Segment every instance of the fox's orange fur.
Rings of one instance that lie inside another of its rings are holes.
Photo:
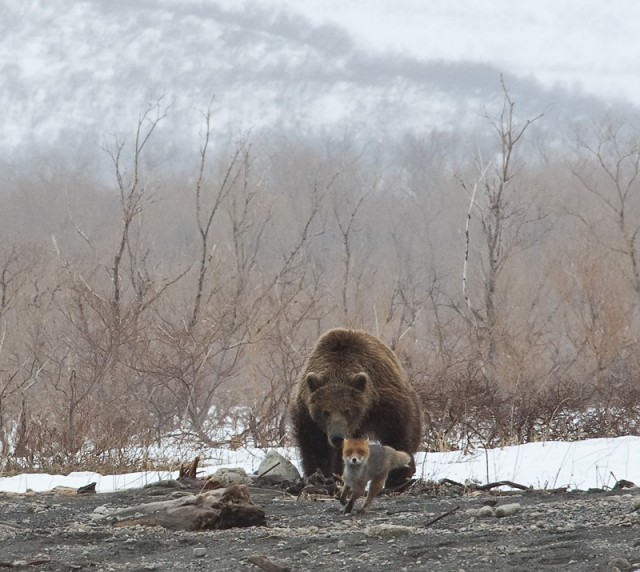
[[[343,450],[344,472],[342,477],[344,485],[340,498],[342,505],[346,504],[344,513],[350,513],[356,500],[364,493],[367,484],[370,480],[369,489],[366,500],[360,512],[364,512],[369,508],[375,497],[384,487],[385,481],[391,470],[408,466],[413,459],[408,453],[396,450],[391,447],[375,444],[370,444],[368,438],[352,438],[346,437],[343,443]],[[347,503],[347,495],[351,494]]]

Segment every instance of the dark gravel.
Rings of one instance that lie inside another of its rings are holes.
[[[159,487],[104,494],[85,495],[0,493],[0,569],[47,570],[154,570],[165,571],[200,570],[230,571],[259,570],[248,558],[257,555],[291,571],[398,571],[465,572],[496,571],[632,571],[640,568],[640,489],[630,489],[614,492],[577,492],[554,494],[530,492],[497,496],[491,493],[458,494],[451,490],[444,492],[418,484],[402,495],[379,497],[366,515],[343,516],[340,504],[335,499],[299,498],[277,489],[251,489],[253,501],[265,508],[268,526],[262,527],[199,532],[175,532],[156,527],[114,528],[111,513],[120,508],[169,498],[177,492]],[[445,518],[430,524],[437,517],[451,511]]]

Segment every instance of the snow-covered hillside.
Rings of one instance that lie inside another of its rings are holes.
[[[615,4],[592,0],[519,0],[492,0],[488,2],[433,0],[402,0],[396,1],[362,0],[254,0],[267,5],[284,5],[305,15],[314,23],[338,23],[371,48],[401,51],[421,59],[457,62],[490,63],[502,71],[535,78],[548,88],[559,86],[611,100],[626,99],[636,105],[640,104],[640,76],[637,72],[637,62],[640,57],[640,44],[637,40],[636,23],[640,17],[640,5],[632,0],[618,0]],[[226,0],[231,4],[237,0]]]
[[[494,31],[487,19],[472,40],[474,13],[447,9],[443,0],[430,4],[430,11],[415,1],[369,3],[259,0],[240,2],[225,0],[84,0],[4,0],[0,12],[0,99],[1,110],[0,149],[33,149],[63,144],[73,149],[100,141],[105,134],[129,132],[147,103],[164,96],[164,102],[173,102],[171,115],[164,128],[176,146],[194,143],[198,114],[214,94],[216,125],[237,129],[275,127],[304,133],[320,128],[334,128],[379,139],[411,130],[464,129],[478,124],[483,111],[499,100],[501,72],[525,114],[552,110],[559,118],[599,114],[607,107],[602,100],[556,88],[543,87],[527,69],[518,69],[518,58],[506,57],[491,64],[489,51],[478,59],[478,41],[506,32],[504,18],[494,18]],[[525,26],[531,17],[531,6],[509,3],[513,21]],[[441,38],[441,49],[433,49],[436,27]],[[505,41],[514,37],[514,27],[509,27]],[[421,34],[425,37],[425,50],[419,50]],[[571,10],[563,10],[564,18],[570,19]],[[531,53],[531,43],[521,47]]]

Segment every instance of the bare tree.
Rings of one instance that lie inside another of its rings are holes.
[[[181,419],[182,430],[195,435],[204,442],[214,444],[216,438],[210,434],[210,418],[219,388],[235,378],[244,364],[246,346],[250,343],[252,275],[260,248],[260,238],[269,219],[268,209],[264,209],[261,178],[253,176],[251,149],[248,134],[239,139],[228,157],[212,161],[212,104],[203,113],[204,129],[193,193],[197,244],[196,275],[191,294],[184,297],[187,307],[184,315],[172,305],[159,306],[151,328],[147,333],[148,350],[134,368],[137,375],[152,381],[157,388],[151,401],[158,415],[167,419],[172,413]]]
[[[322,204],[339,173],[337,170],[322,187],[316,179],[311,186],[310,199],[303,217],[295,225],[287,227],[286,235],[290,236],[295,229],[295,239],[282,254],[275,274],[263,276],[259,304],[267,309],[254,332],[254,336],[262,341],[264,357],[257,369],[266,386],[258,393],[246,423],[247,430],[257,446],[263,446],[267,443],[283,443],[287,435],[288,410],[293,387],[311,345],[317,337],[317,331],[311,324],[322,320],[328,312],[322,303],[321,274],[314,266],[310,252],[314,239],[324,234],[324,225],[319,219],[322,214]]]
[[[530,208],[531,200],[527,198],[525,190],[518,188],[518,177],[521,166],[515,155],[527,131],[542,115],[519,123],[515,114],[515,103],[503,81],[503,95],[502,108],[497,116],[486,116],[496,138],[498,146],[495,163],[480,164],[480,175],[471,187],[461,179],[461,185],[468,194],[470,203],[467,219],[466,235],[467,245],[463,270],[463,291],[470,313],[470,319],[479,334],[479,341],[485,347],[487,364],[494,364],[499,341],[506,338],[500,334],[501,323],[499,311],[499,279],[507,263],[515,253],[531,246],[525,239],[524,227],[540,220],[543,214]],[[473,214],[479,222],[483,244],[477,250],[482,254],[479,260],[482,276],[482,288],[481,301],[473,301],[469,294],[467,271],[469,263],[469,224]]]
[[[160,101],[149,106],[139,117],[131,146],[115,137],[113,144],[105,144],[103,148],[111,160],[118,193],[119,215],[112,250],[105,255],[103,251],[75,220],[73,213],[69,213],[77,234],[95,258],[94,263],[83,267],[60,250],[56,237],[52,237],[57,256],[66,276],[65,292],[58,302],[58,309],[68,326],[68,332],[58,340],[52,339],[48,354],[51,367],[48,377],[51,390],[63,401],[66,426],[61,432],[60,444],[70,456],[79,451],[89,432],[100,436],[99,424],[107,425],[119,418],[126,427],[127,407],[124,403],[135,395],[140,396],[148,388],[143,384],[129,384],[131,368],[146,345],[144,333],[149,312],[170,286],[180,280],[186,271],[158,280],[153,276],[147,264],[149,249],[144,245],[142,216],[151,199],[149,175],[143,167],[144,157],[157,127],[166,116],[167,109]],[[139,407],[132,415],[135,420],[144,425],[144,418]]]
[[[622,256],[628,269],[628,278],[640,302],[640,253],[638,249],[638,238],[640,231],[638,216],[640,212],[640,137],[635,129],[609,116],[593,133],[584,130],[578,133],[577,141],[579,157],[571,170],[583,186],[598,202],[610,217],[619,234],[620,241],[610,247],[613,252]]]
[[[341,291],[342,310],[345,323],[350,323],[351,314],[349,304],[349,292],[354,282],[352,274],[354,262],[353,247],[354,235],[359,230],[355,225],[358,214],[372,188],[363,191],[357,196],[352,199],[349,193],[345,193],[344,204],[339,204],[337,200],[333,203],[333,212],[338,229],[342,249],[343,269],[343,273]]]
[[[214,221],[226,199],[232,191],[236,182],[244,173],[246,186],[249,166],[249,154],[248,135],[239,140],[217,184],[209,189],[204,188],[207,186],[206,177],[212,131],[212,101],[203,116],[205,125],[204,140],[200,150],[200,158],[197,178],[195,185],[195,214],[200,242],[200,254],[198,264],[198,273],[191,317],[188,324],[189,329],[193,328],[198,321],[206,279],[211,267],[216,246],[213,242]]]

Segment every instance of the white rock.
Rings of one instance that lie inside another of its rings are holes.
[[[222,468],[217,470],[211,477],[211,479],[220,482],[225,487],[235,484],[249,484],[252,479],[243,468],[236,467],[238,468]]]
[[[370,537],[374,536],[379,537],[388,537],[408,535],[415,531],[413,527],[400,525],[386,524],[381,524],[377,525],[371,525],[366,527],[364,531],[365,535]]]
[[[477,516],[483,518],[493,517],[494,515],[494,511],[492,507],[490,506],[484,506],[477,510]]]
[[[274,450],[269,450],[259,466],[257,472],[258,476],[279,476],[290,481],[298,481],[301,477],[297,468],[286,458],[278,452]]]
[[[497,507],[495,513],[496,517],[500,518],[514,515],[521,510],[521,505],[518,503],[513,503],[509,504],[502,505]]]

